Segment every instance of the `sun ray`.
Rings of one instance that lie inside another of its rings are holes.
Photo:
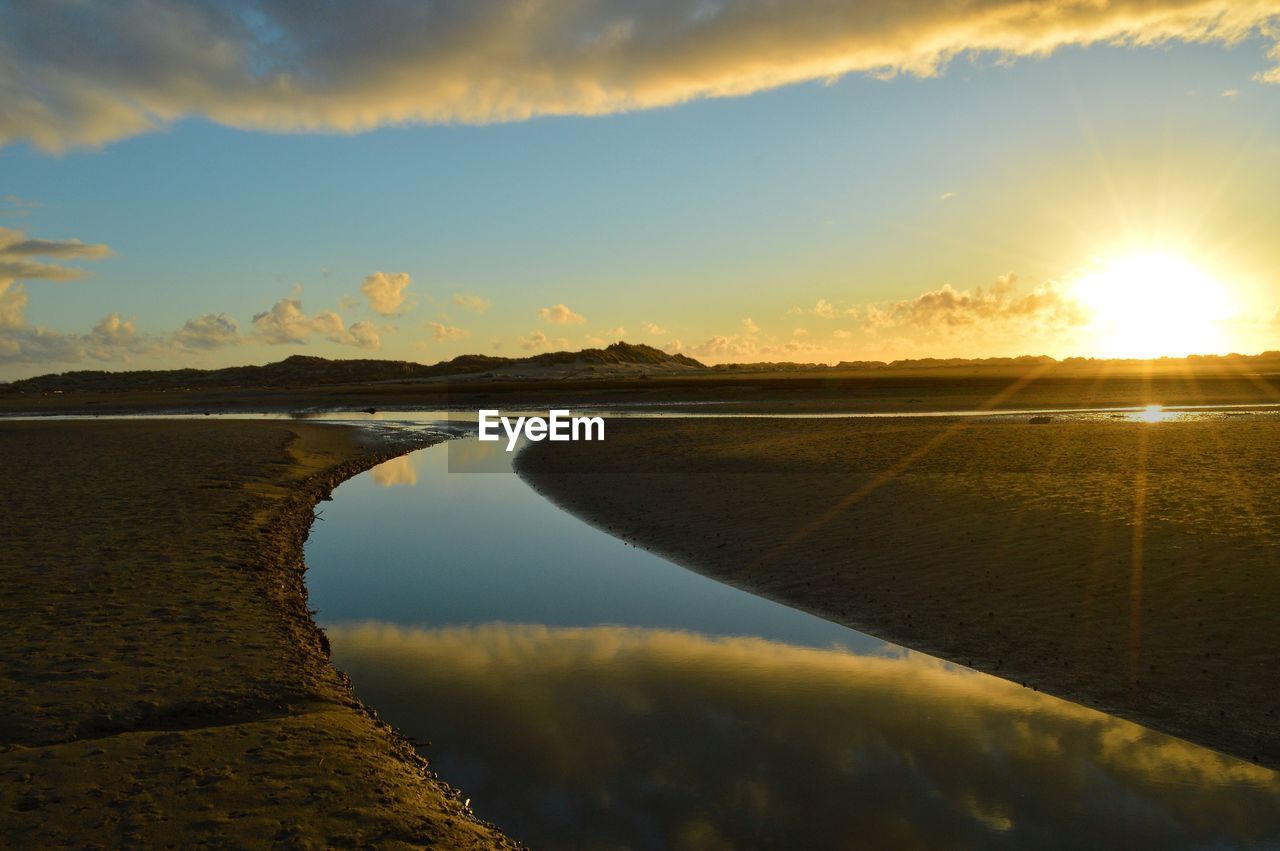
[[[1225,362],[1228,368],[1239,376],[1252,384],[1265,395],[1271,399],[1280,402],[1280,390],[1273,384],[1265,380],[1255,372],[1250,371],[1244,365],[1227,359]]]
[[[1137,455],[1138,467],[1134,475],[1134,492],[1130,567],[1129,660],[1129,672],[1131,685],[1136,686],[1141,653],[1143,594],[1143,577],[1146,542],[1146,525],[1147,515],[1149,443],[1151,434],[1151,429],[1140,428],[1137,435],[1138,449]]]
[[[771,549],[764,552],[752,563],[752,567],[763,566],[775,560],[792,547],[835,519],[841,514],[900,476],[926,457],[933,451],[970,425],[966,418],[960,418],[894,464],[886,471],[858,489],[837,501],[832,507],[808,523],[801,526],[793,534]],[[1026,386],[1057,366],[1056,362],[1051,361],[1040,364],[1015,380],[978,406],[977,410],[991,410]]]
[[[1270,525],[1259,511],[1255,501],[1255,490],[1247,486],[1234,464],[1221,430],[1214,428],[1205,430],[1213,440],[1219,455],[1219,469],[1223,470],[1231,481],[1233,494],[1237,499],[1242,511],[1247,515],[1250,524],[1264,541],[1270,540],[1271,534]],[[1188,365],[1182,364],[1182,370],[1186,375],[1191,391],[1196,395],[1198,403],[1204,403],[1204,398],[1196,374]],[[1278,558],[1274,547],[1266,546],[1263,551],[1269,565],[1274,567]]]

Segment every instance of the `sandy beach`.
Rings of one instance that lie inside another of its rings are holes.
[[[520,473],[544,494],[595,525],[701,572],[895,642],[1121,716],[1269,767],[1280,767],[1280,697],[1273,676],[1280,655],[1280,582],[1275,569],[1280,499],[1272,454],[1280,439],[1280,420],[1242,415],[1195,422],[1066,421],[878,420],[677,419],[612,421],[604,443],[531,444],[517,460]]]
[[[260,421],[0,422],[0,445],[8,462],[0,489],[0,604],[6,628],[0,639],[0,795],[5,813],[0,843],[11,847],[252,845],[509,847],[497,830],[476,821],[455,791],[436,780],[411,745],[355,700],[347,679],[328,663],[328,642],[310,619],[303,580],[302,549],[315,505],[336,483],[374,464],[424,444],[421,437],[386,438],[343,427]]]
[[[1280,0],[1154,0],[935,2],[330,2],[0,0],[0,352],[0,847],[540,848],[548,851],[895,848],[1280,848]]]

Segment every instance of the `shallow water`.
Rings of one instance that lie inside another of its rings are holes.
[[[562,512],[509,472],[512,455],[469,437],[393,460],[338,487],[306,546],[311,603],[331,639],[335,663],[351,674],[358,694],[404,733],[434,743],[425,749],[441,777],[465,790],[477,814],[535,847],[851,847],[991,845],[1158,847],[1280,843],[1280,780],[1271,772],[1079,706],[899,648],[700,576],[626,544]]]

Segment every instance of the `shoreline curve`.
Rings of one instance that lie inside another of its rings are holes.
[[[0,505],[9,521],[0,535],[0,611],[9,627],[0,638],[0,805],[8,812],[0,843],[18,846],[227,843],[236,844],[417,846],[431,843],[468,848],[519,848],[496,828],[475,818],[458,792],[436,778],[409,742],[355,697],[348,678],[330,663],[326,639],[308,611],[303,548],[319,503],[341,482],[379,463],[435,441],[409,432],[378,435],[348,426],[270,421],[130,421],[0,422],[0,451],[19,459],[0,484]]]

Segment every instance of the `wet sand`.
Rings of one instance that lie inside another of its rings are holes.
[[[309,618],[301,551],[315,504],[341,479],[423,443],[422,437],[377,437],[350,428],[275,422],[62,422],[0,422],[0,452],[7,461],[0,494],[0,609],[6,629],[0,635],[0,844],[16,847],[155,845],[168,846],[278,844],[287,847],[444,844],[450,847],[501,847],[507,842],[495,829],[475,821],[454,790],[433,778],[413,747],[354,699],[347,679],[329,664],[327,641]]]
[[[1094,707],[1273,768],[1280,767],[1280,692],[1274,677],[1280,658],[1280,588],[1276,549],[1280,536],[1280,486],[1273,447],[1280,445],[1280,419],[1243,416],[1196,422],[1051,421],[861,420],[666,419],[610,421],[604,443],[532,443],[516,461],[521,475],[559,504],[602,528],[701,572],[895,642]]]

